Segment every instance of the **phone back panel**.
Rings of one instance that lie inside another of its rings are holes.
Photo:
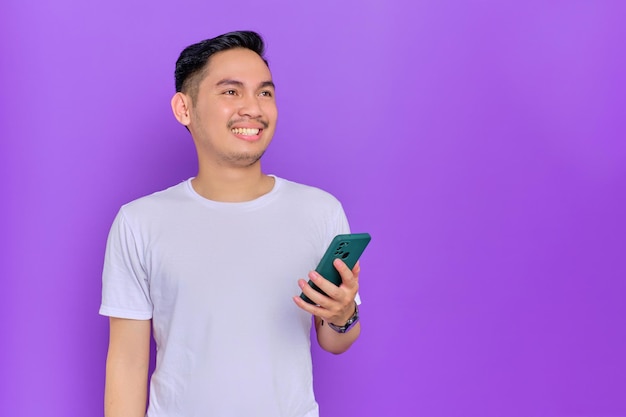
[[[371,236],[367,233],[360,233],[356,234],[352,234],[338,235],[334,238],[329,247],[320,261],[316,269],[318,273],[328,280],[332,282],[337,286],[341,284],[341,278],[339,273],[336,269],[333,264],[334,259],[339,258],[351,269],[353,268],[367,246],[371,240]]]
[[[341,277],[333,264],[334,259],[339,258],[351,269],[352,269],[371,240],[371,236],[367,233],[349,234],[337,235],[331,242],[327,250],[321,259],[315,270],[323,277],[338,286],[341,284]],[[311,287],[323,294],[325,293],[309,280]],[[313,303],[303,293],[301,296],[306,302]]]

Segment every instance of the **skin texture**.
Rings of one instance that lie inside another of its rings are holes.
[[[270,192],[274,185],[274,179],[262,173],[260,159],[272,140],[278,116],[275,99],[275,91],[269,68],[257,54],[247,49],[238,48],[217,53],[210,58],[204,79],[200,82],[197,94],[194,98],[184,92],[176,93],[170,102],[176,120],[189,129],[197,151],[199,170],[192,182],[193,189],[203,197],[216,201],[229,202],[250,201]],[[144,417],[146,403],[151,321],[111,318],[105,394],[105,417]],[[335,264],[344,282],[338,287],[311,271],[308,277],[330,296],[324,296],[312,289],[304,279],[293,279],[317,306],[311,306],[294,295],[294,301],[299,307],[314,315],[318,342],[323,349],[336,354],[346,351],[361,332],[359,323],[347,333],[341,335],[322,322],[343,325],[354,313],[354,298],[358,290],[359,264],[351,271],[338,259]],[[252,135],[232,130],[237,128],[260,129]]]
[[[150,348],[151,320],[131,320],[110,317],[110,334],[106,368],[105,401],[105,417],[112,417],[122,416],[129,417],[143,417],[145,413],[147,394],[147,383]]]

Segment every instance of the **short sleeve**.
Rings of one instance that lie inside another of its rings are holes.
[[[99,313],[106,316],[142,320],[151,319],[153,307],[150,296],[148,275],[146,271],[144,253],[144,241],[134,232],[125,216],[122,208],[115,218],[108,237],[106,248],[102,280],[102,301]]]
[[[336,222],[335,227],[336,231],[335,235],[340,234],[346,234],[350,233],[350,229],[349,225],[348,220],[342,206],[340,205],[338,212],[336,216]]]

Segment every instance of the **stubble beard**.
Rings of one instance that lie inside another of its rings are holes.
[[[224,154],[220,154],[220,159],[226,164],[233,166],[242,167],[246,168],[257,164],[265,153],[266,149],[260,151],[255,153],[245,153],[247,152]],[[236,123],[248,121],[248,118],[232,119],[228,122],[227,127],[230,130]],[[269,123],[265,120],[261,118],[254,119],[263,126],[263,130],[269,128]]]
[[[252,166],[258,163],[265,152],[265,150],[255,153],[242,153],[220,154],[219,159],[226,165],[234,166],[238,167],[247,168]]]
[[[212,148],[208,151],[214,155],[213,159],[220,165],[241,168],[248,168],[258,163],[264,154],[267,148],[267,147],[256,152],[228,152],[220,151],[216,148]],[[260,120],[264,128],[267,129],[269,125],[266,121]],[[229,130],[237,120],[229,122],[228,126]],[[198,152],[200,152],[200,148],[198,148]]]

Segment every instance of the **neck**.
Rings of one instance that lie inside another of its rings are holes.
[[[271,191],[274,185],[274,178],[263,174],[259,163],[252,166],[245,168],[211,169],[207,167],[201,167],[197,175],[192,181],[192,185],[194,189],[199,195],[210,200],[222,202],[241,202],[253,200]]]

